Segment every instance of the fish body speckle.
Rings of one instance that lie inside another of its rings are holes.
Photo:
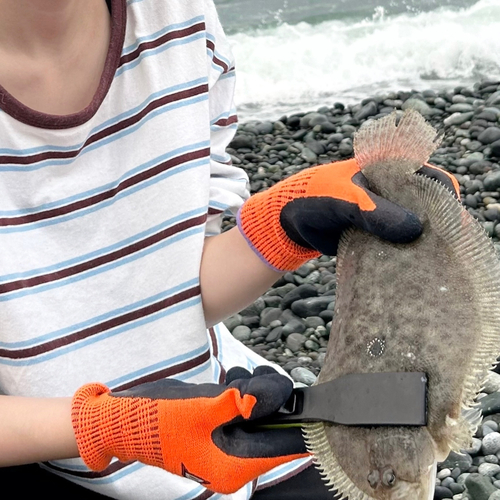
[[[467,448],[478,423],[479,413],[471,407],[483,380],[497,355],[500,338],[500,266],[491,243],[482,229],[446,188],[431,179],[415,174],[436,147],[435,132],[418,113],[409,110],[396,128],[395,116],[384,118],[361,130],[355,138],[356,157],[373,191],[416,213],[423,224],[423,233],[416,241],[403,245],[390,243],[360,230],[349,230],[342,239],[337,259],[338,281],[335,313],[325,362],[317,383],[325,382],[349,373],[420,371],[426,373],[428,389],[428,424],[422,427],[380,427],[366,428],[324,424],[310,424],[305,427],[306,440],[331,486],[350,500],[428,500],[433,498],[436,462],[445,459],[451,449]]]

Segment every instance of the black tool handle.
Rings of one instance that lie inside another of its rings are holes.
[[[310,387],[294,389],[291,397],[279,411],[264,420],[266,425],[274,424],[314,422],[322,421],[336,424],[360,426],[424,426],[427,422],[427,375],[422,372],[388,372],[386,373],[372,373],[348,374],[331,381]]]

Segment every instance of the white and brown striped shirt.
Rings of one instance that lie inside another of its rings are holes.
[[[93,102],[82,112],[66,116],[54,116],[30,110],[0,87],[0,387],[1,394],[43,397],[71,396],[80,385],[97,380],[116,390],[169,376],[192,382],[220,382],[230,365],[252,367],[264,361],[232,338],[222,324],[206,331],[200,295],[199,270],[204,236],[217,233],[223,211],[235,211],[248,195],[246,174],[232,165],[225,149],[237,126],[233,104],[234,70],[232,57],[211,0],[112,0],[112,34],[105,70]],[[230,496],[215,495],[196,483],[136,462],[125,464],[115,461],[102,473],[91,473],[79,459],[44,463],[45,468],[113,498],[137,500],[248,499],[257,482]],[[262,477],[258,484],[262,487],[304,466],[304,461],[289,464]]]

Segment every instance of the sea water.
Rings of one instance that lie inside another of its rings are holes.
[[[221,21],[228,36],[236,61],[237,76],[236,101],[241,121],[275,119],[295,112],[312,110],[338,102],[353,104],[367,97],[399,90],[450,89],[460,85],[469,86],[481,80],[500,80],[500,0],[238,0],[215,0]]]

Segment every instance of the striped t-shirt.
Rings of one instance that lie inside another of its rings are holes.
[[[222,324],[206,331],[200,295],[199,270],[204,237],[218,232],[223,211],[236,211],[248,194],[246,174],[233,166],[225,150],[237,127],[233,103],[234,71],[231,53],[210,0],[112,0],[112,33],[105,69],[92,103],[82,112],[61,117],[30,110],[0,87],[0,390],[1,394],[42,397],[71,396],[80,385],[98,380],[116,391],[169,376],[189,382],[221,382],[228,367],[238,365],[250,368],[265,361],[234,340]],[[91,473],[79,459],[43,463],[45,468],[113,498],[137,500],[248,499],[256,487],[267,485],[303,466],[305,461],[294,462],[271,472],[233,495],[220,496],[187,479],[136,462],[125,464],[115,461],[102,473]]]

